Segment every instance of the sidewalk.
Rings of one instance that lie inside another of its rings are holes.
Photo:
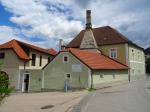
[[[25,94],[27,93],[21,94],[22,93],[18,94],[12,95],[6,99],[6,101],[0,107],[0,112],[69,112],[71,111],[73,106],[80,102],[80,100],[89,92],[85,91],[81,91],[77,92],[70,92],[66,93],[62,92],[51,92],[35,93],[31,93]]]

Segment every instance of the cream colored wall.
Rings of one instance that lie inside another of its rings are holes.
[[[130,74],[136,77],[138,75],[146,74],[145,73],[145,56],[143,50],[136,47],[132,45],[129,45],[129,60]],[[132,55],[132,50],[134,50],[134,58]],[[139,59],[138,56],[138,51],[140,54]]]
[[[48,62],[48,57],[52,57],[51,58],[53,57],[50,55],[48,55],[34,51],[32,51],[31,53],[30,51],[29,57],[32,58],[32,54],[36,54],[36,62],[35,66],[33,66],[31,65],[32,61],[30,59],[30,61],[26,63],[26,69],[42,69]],[[20,69],[24,69],[24,63],[21,62],[19,67]],[[42,56],[42,66],[39,65],[40,61],[40,56]]]
[[[19,66],[19,59],[15,52],[11,49],[6,49],[8,50],[0,50],[0,53],[4,53],[3,52],[5,53],[5,58],[4,59],[0,59],[0,60],[3,64],[2,67],[7,68],[15,68],[13,67],[18,68]]]
[[[116,44],[114,45],[107,45],[99,46],[99,48],[102,52],[104,55],[109,56],[110,56],[110,49],[113,48],[117,48],[117,58],[113,58],[116,60],[124,64],[127,64],[126,59],[126,48],[125,44]]]
[[[9,49],[5,50],[0,50],[0,53],[4,52],[5,54],[5,55],[4,59],[0,59],[0,63],[1,61],[3,63],[1,67],[1,70],[6,72],[8,74],[10,83],[10,86],[17,90],[18,88],[18,83],[19,69],[19,59],[15,53],[12,49]]]

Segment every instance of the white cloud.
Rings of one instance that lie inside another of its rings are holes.
[[[13,14],[13,16],[9,19],[14,23],[15,23],[20,26],[20,32],[27,37],[32,40],[33,39],[31,38],[36,36],[43,39],[44,40],[40,42],[37,44],[42,43],[39,45],[49,46],[47,41],[51,41],[55,42],[55,44],[49,45],[55,47],[58,45],[55,41],[59,38],[63,38],[67,42],[73,37],[82,29],[84,28],[85,20],[85,10],[87,9],[91,9],[92,11],[92,22],[94,27],[99,27],[105,25],[110,25],[116,28],[134,41],[145,47],[144,44],[140,44],[140,40],[147,45],[146,38],[147,35],[149,38],[149,33],[150,29],[147,23],[149,23],[150,21],[149,11],[150,9],[147,4],[146,0],[140,1],[142,0],[124,0],[126,1],[118,0],[104,0],[106,1],[95,0],[91,1],[91,0],[55,0],[0,0],[2,5],[5,6],[6,10],[7,10]],[[144,37],[140,39],[139,35]],[[14,27],[13,30],[14,32]]]
[[[76,20],[72,20],[68,21],[67,16],[62,13],[58,11],[54,13],[52,11],[48,11],[47,8],[49,6],[44,5],[42,1],[38,1],[36,2],[33,0],[24,1],[12,0],[2,0],[2,4],[8,8],[6,9],[14,14],[14,16],[10,18],[11,21],[23,27],[28,26],[32,28],[28,29],[23,29],[25,32],[26,33],[30,35],[40,35],[45,37],[54,38],[67,37],[69,34],[69,32],[76,32],[76,33],[80,31],[82,27],[82,23],[80,21]],[[52,8],[56,10],[58,9],[53,6],[50,6],[52,10]],[[59,9],[60,8],[64,9],[65,8],[60,5]],[[53,4],[57,5],[55,4],[56,0]],[[52,1],[48,1],[50,2],[52,3]]]
[[[17,28],[6,26],[0,26],[0,44],[2,44],[13,39],[14,39],[25,42],[36,45],[43,47],[45,46],[43,42],[33,42],[28,40],[28,38],[25,38],[19,34],[21,34],[21,31]],[[46,44],[48,45],[48,43]],[[48,47],[50,46],[46,46]]]
[[[13,39],[24,40],[22,39],[18,36],[18,35],[20,31],[18,29],[9,27],[7,26],[0,26],[0,42],[1,44],[9,40]]]

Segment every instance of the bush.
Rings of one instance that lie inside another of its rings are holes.
[[[150,74],[150,59],[149,57],[146,61],[146,73]]]
[[[0,73],[0,102],[2,102],[2,101],[5,97],[9,95],[12,89],[10,88],[9,87],[9,80],[7,75],[1,72]]]

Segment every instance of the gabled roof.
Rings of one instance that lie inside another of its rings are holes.
[[[123,35],[119,32],[113,28],[109,26],[103,26],[105,27],[93,28],[92,27],[92,31],[93,33],[98,46],[105,45],[117,44],[124,43],[129,43],[135,45],[137,47],[142,48],[138,46],[128,39]],[[84,34],[86,30],[82,30],[67,46],[68,47],[79,48],[80,45],[83,38]]]
[[[103,54],[96,52],[84,50],[77,49],[75,48],[70,48],[66,49],[60,52],[69,52],[71,53],[82,62],[90,68],[92,69],[99,70],[99,69],[106,70],[120,70],[127,69],[129,68],[125,65],[112,59],[108,57],[103,55]]]
[[[50,55],[56,55],[57,52],[53,49],[52,48],[50,49],[46,49],[42,48],[29,44],[22,42],[14,39],[12,40],[7,42],[1,45],[0,44],[0,49],[13,49],[19,58],[25,60],[29,60],[30,59],[28,55],[27,54],[27,53],[24,48],[24,47],[29,49],[36,50],[36,51]]]
[[[52,48],[48,49],[46,49],[48,53],[49,52],[51,54],[56,55],[57,53],[57,51]]]

